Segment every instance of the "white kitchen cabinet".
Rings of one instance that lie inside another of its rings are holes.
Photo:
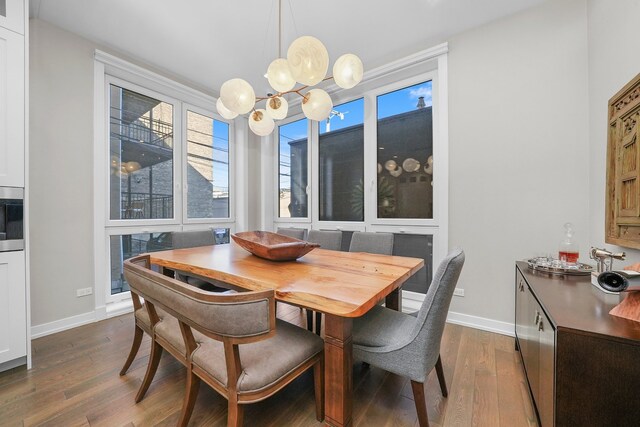
[[[25,251],[14,251],[12,252],[0,252],[0,371],[3,365],[24,358],[27,354],[26,290],[25,285]],[[25,363],[23,360],[17,365]]]
[[[25,45],[24,36],[0,27],[0,186],[24,187],[25,153]]]
[[[25,5],[23,0],[0,0],[0,26],[23,35],[24,35],[25,21]]]

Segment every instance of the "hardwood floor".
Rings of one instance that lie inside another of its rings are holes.
[[[17,368],[0,374],[0,426],[172,426],[176,424],[181,406],[185,383],[185,369],[165,352],[156,376],[144,400],[136,405],[134,397],[144,375],[150,348],[150,340],[146,335],[142,346],[127,375],[120,377],[118,373],[128,353],[133,335],[133,316],[129,314],[34,340],[33,345],[33,369]],[[447,324],[443,338],[441,352],[449,393],[446,399],[441,396],[435,370],[430,375],[426,387],[427,409],[431,426],[529,426],[536,425],[518,355],[514,350],[514,338]],[[418,426],[410,381],[373,367],[366,369],[358,361],[354,365],[354,426]],[[321,426],[315,419],[312,376],[309,371],[275,396],[261,402],[246,407],[245,426]],[[202,384],[190,426],[226,426],[226,401],[207,386]],[[278,304],[278,317],[302,325],[306,321],[300,310],[285,304]]]

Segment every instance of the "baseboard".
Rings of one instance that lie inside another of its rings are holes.
[[[27,365],[27,358],[28,357],[25,356],[12,360],[2,363],[0,363],[0,372],[3,372],[23,365]]]
[[[31,328],[31,340],[41,337],[73,328],[87,324],[92,323],[96,321],[96,315],[95,311],[92,311],[51,322],[33,326]]]
[[[475,316],[454,312],[449,312],[447,318],[448,323],[469,327],[482,330],[510,336],[514,337],[514,324],[506,322]]]
[[[109,318],[133,312],[133,303],[131,299],[127,299],[116,303],[111,303],[107,305],[106,310],[106,317]]]
[[[514,336],[514,324],[491,319],[454,312],[449,312],[447,318],[447,323],[455,324],[472,328],[501,334],[503,335]],[[423,301],[410,297],[403,296],[402,311],[408,313],[414,312],[419,310]]]
[[[31,327],[31,338],[34,339],[73,328],[97,321],[131,312],[133,309],[131,301],[129,300],[111,306],[94,311]],[[510,336],[514,336],[514,324],[486,318],[454,312],[449,312],[447,318],[448,323],[469,327]],[[420,309],[421,303],[415,300],[403,298],[403,311],[408,312],[413,312]]]

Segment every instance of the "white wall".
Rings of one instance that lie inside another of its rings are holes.
[[[94,287],[93,233],[93,90],[94,54],[96,48],[113,54],[111,50],[40,20],[30,20],[30,164],[31,218],[30,233],[31,263],[31,295],[32,327],[36,327],[37,334],[78,322],[91,321],[94,309],[94,296],[76,297],[76,289]],[[180,77],[116,53],[117,56],[205,93],[214,94]],[[59,321],[63,324],[41,325]],[[69,320],[73,316],[81,317]]]
[[[450,225],[450,247],[461,246],[466,252],[466,260],[459,286],[465,289],[465,297],[455,297],[450,310],[466,315],[513,323],[514,311],[514,262],[544,252],[556,254],[565,221],[574,223],[583,261],[588,247],[589,220],[588,149],[587,39],[586,2],[582,0],[553,1],[452,38],[449,45]]]
[[[77,298],[75,289],[93,287],[92,224],[93,187],[92,152],[93,128],[93,46],[87,41],[39,21],[30,21],[30,180],[31,202],[30,234],[31,270],[31,320],[33,326],[92,311],[94,307],[93,296]]]
[[[616,250],[625,250],[628,256],[625,262],[616,261],[614,266],[619,268],[640,261],[640,251],[604,244],[605,226],[606,159],[607,130],[607,107],[609,99],[640,72],[640,56],[638,52],[640,37],[640,26],[637,21],[640,16],[640,0],[618,0],[614,2],[603,0],[588,0],[589,70],[589,95],[590,101],[589,116],[590,196],[590,217],[591,245]]]

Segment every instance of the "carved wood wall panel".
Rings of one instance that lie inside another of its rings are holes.
[[[606,226],[605,241],[611,244],[640,249],[640,74],[609,100],[609,127],[607,151],[607,184],[605,228]]]

